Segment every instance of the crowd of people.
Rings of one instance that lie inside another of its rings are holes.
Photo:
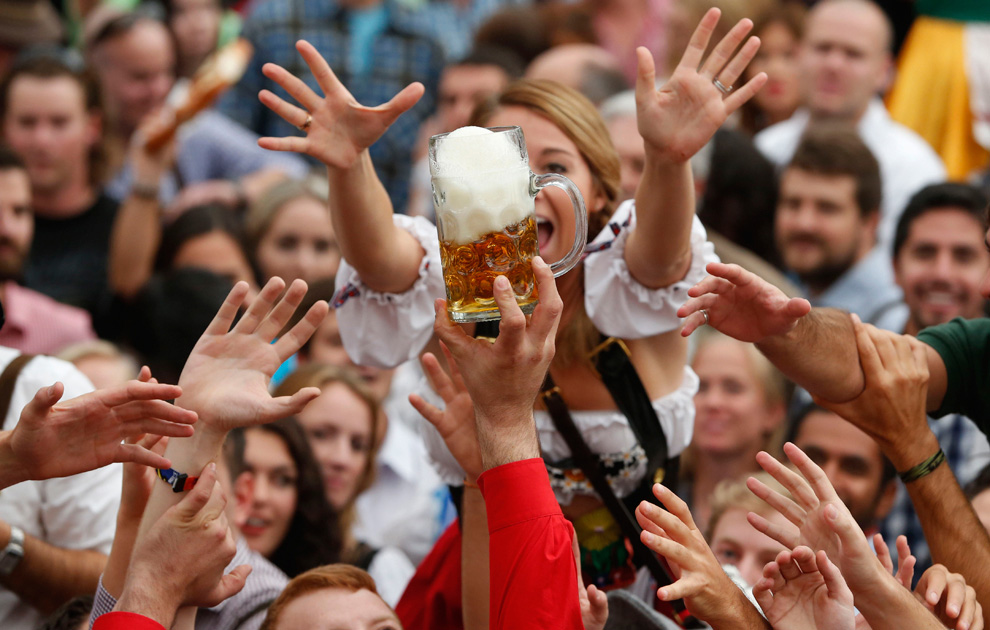
[[[602,629],[981,629],[990,591],[990,134],[990,8],[968,0],[918,0],[909,16],[900,3],[869,0],[319,0],[0,0],[0,629],[242,630],[314,628],[364,630]],[[575,190],[534,189],[532,281],[486,271],[482,284],[498,320],[455,324],[446,220],[429,138],[465,127],[520,128],[531,173],[566,177]],[[203,96],[204,78],[226,68],[233,49],[245,52],[243,74],[223,92]],[[572,270],[556,271],[577,241],[585,248]]]

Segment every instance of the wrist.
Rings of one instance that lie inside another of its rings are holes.
[[[910,470],[936,453],[940,450],[940,445],[935,435],[928,428],[925,421],[925,434],[914,436],[908,435],[898,438],[896,442],[892,441],[877,440],[883,452],[891,462],[898,473],[902,473]]]
[[[29,473],[26,467],[22,465],[13,451],[12,443],[13,431],[4,431],[0,433],[0,490],[17,484],[30,479]]]
[[[175,595],[179,590],[171,585],[162,584],[160,579],[156,580],[154,576],[147,576],[137,567],[133,567],[130,571],[122,593],[113,611],[136,613],[149,618],[159,623],[166,628],[171,628],[177,610],[181,602]]]

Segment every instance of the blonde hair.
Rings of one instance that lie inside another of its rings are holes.
[[[244,232],[246,249],[249,255],[254,262],[259,243],[284,205],[296,199],[308,197],[319,201],[325,205],[327,200],[327,185],[316,178],[310,178],[306,180],[286,180],[273,185],[266,190],[250,205],[244,218]],[[330,221],[329,209],[327,209],[327,221]]]
[[[316,387],[324,391],[332,385],[342,385],[364,402],[368,409],[371,419],[370,441],[371,445],[368,458],[354,494],[343,508],[338,511],[341,524],[341,530],[346,538],[345,547],[351,546],[350,533],[352,525],[356,517],[355,503],[358,496],[368,489],[374,483],[377,453],[384,435],[383,417],[380,401],[374,396],[354,369],[320,363],[310,363],[301,367],[287,377],[273,392],[274,396],[290,396],[307,387]]]
[[[719,521],[729,510],[738,509],[748,512],[754,512],[765,517],[777,512],[755,494],[746,486],[746,481],[749,477],[753,477],[779,493],[786,498],[791,499],[790,492],[768,473],[764,471],[759,471],[737,479],[727,479],[717,484],[711,498],[711,513],[706,533],[706,539],[710,544]]]
[[[320,590],[340,588],[355,592],[362,590],[367,590],[380,597],[373,578],[364,570],[347,564],[334,564],[314,568],[293,578],[270,606],[259,630],[274,630],[277,626],[280,616],[291,602],[307,594]]]
[[[553,81],[528,79],[522,79],[511,84],[500,94],[480,104],[472,115],[471,125],[484,126],[500,108],[511,106],[524,107],[548,119],[574,143],[590,172],[594,188],[605,200],[603,207],[589,213],[588,240],[593,239],[607,224],[616,208],[621,182],[619,159],[604,121],[591,101],[574,89]],[[585,312],[583,298],[575,307],[575,313],[569,324],[558,333],[557,360],[565,365],[578,360],[588,360],[587,355],[597,345],[600,334]],[[583,296],[583,265],[570,272],[579,274]]]

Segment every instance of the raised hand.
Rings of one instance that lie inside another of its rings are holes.
[[[878,558],[886,570],[893,575],[898,582],[910,591],[913,581],[914,569],[917,559],[911,553],[906,536],[902,535],[897,537],[896,542],[898,553],[898,569],[894,571],[893,561],[888,547],[881,534],[877,533],[873,536],[874,546]]]
[[[540,257],[534,257],[532,265],[539,290],[540,303],[528,318],[517,305],[508,278],[499,275],[494,282],[494,295],[501,314],[499,334],[495,342],[469,336],[448,317],[444,300],[436,301],[437,314],[434,329],[448,349],[462,376],[464,384],[474,403],[476,416],[499,417],[504,411],[514,415],[521,409],[531,410],[555,351],[555,337],[563,306],[549,267]]]
[[[199,412],[203,430],[221,436],[231,429],[266,423],[298,412],[321,393],[317,387],[304,388],[292,396],[272,398],[268,388],[272,375],[283,362],[298,351],[326,316],[329,307],[326,302],[317,302],[295,326],[273,343],[304,297],[307,289],[305,282],[296,279],[283,296],[284,282],[279,278],[273,278],[265,286],[237,324],[230,328],[249,288],[246,282],[237,283],[192,351],[180,376],[183,392],[176,404]]]
[[[753,493],[783,515],[794,526],[786,528],[772,524],[760,515],[750,512],[748,521],[758,530],[791,549],[804,544],[814,550],[823,550],[838,565],[854,593],[869,586],[869,582],[875,579],[878,571],[887,574],[881,562],[871,550],[862,531],[835,491],[822,469],[794,444],[784,444],[784,453],[799,471],[794,472],[763,451],[756,456],[760,466],[779,482],[791,493],[793,500],[785,497],[753,477],[748,478],[747,485]]]
[[[210,464],[203,471],[195,487],[177,504],[168,509],[139,540],[135,547],[123,592],[114,610],[136,612],[150,617],[169,628],[176,610],[183,605],[208,607],[216,605],[240,591],[252,568],[243,564],[225,576],[224,570],[234,556],[236,547],[224,511],[227,500],[216,478],[215,464]]]
[[[709,263],[706,268],[710,275],[690,289],[688,293],[689,299],[678,309],[677,316],[685,319],[681,334],[686,337],[706,322],[702,309],[708,313],[707,324],[727,335],[744,342],[759,342],[772,335],[784,335],[797,325],[799,319],[810,312],[811,306],[807,300],[800,298],[789,298],[775,286],[737,265],[720,263]]]
[[[780,552],[775,560],[764,567],[764,578],[755,585],[753,594],[774,630],[851,630],[855,627],[853,597],[841,573],[829,560],[825,552],[821,551],[816,554],[809,547],[799,546],[792,551],[786,550]]]
[[[690,613],[718,628],[717,622],[741,618],[739,607],[753,608],[742,593],[727,576],[697,527],[686,504],[669,489],[656,483],[652,492],[667,510],[643,500],[636,510],[636,518],[642,528],[641,539],[646,546],[666,559],[677,579],[672,584],[658,589],[657,596],[662,602],[683,598]]]
[[[736,24],[702,64],[702,59],[720,15],[719,9],[710,9],[698,25],[680,62],[669,79],[660,90],[656,90],[654,61],[649,51],[642,47],[637,50],[639,68],[636,87],[637,115],[638,127],[648,149],[674,162],[684,162],[702,148],[729,116],[758,91],[767,80],[766,73],[760,73],[743,85],[725,94],[714,85],[717,78],[726,88],[732,88],[756,53],[760,45],[759,38],[751,37],[736,54],[732,54],[754,25],[747,18]]]
[[[951,572],[942,564],[935,564],[923,573],[914,592],[917,599],[936,615],[945,626],[957,630],[982,630],[984,625],[981,605],[977,599],[976,591],[969,585],[961,574]]]
[[[815,397],[818,404],[836,413],[854,424],[872,437],[898,470],[906,470],[938,450],[938,443],[926,420],[927,387],[929,378],[927,355],[924,344],[913,337],[883,331],[862,323],[856,315],[851,315],[866,387],[859,396],[847,403],[835,403]]]
[[[62,477],[96,469],[117,462],[134,462],[151,467],[168,467],[169,461],[160,455],[138,444],[122,443],[125,438],[146,434],[180,437],[192,436],[197,413],[174,406],[165,401],[182,394],[179,386],[133,380],[125,384],[92,392],[63,402],[58,402],[65,390],[61,383],[42,388],[23,409],[18,424],[0,443],[0,460],[10,464],[20,480]]]
[[[432,353],[425,353],[421,362],[425,373],[433,389],[444,401],[443,411],[431,404],[418,395],[412,393],[409,398],[410,402],[419,413],[436,428],[451,453],[463,469],[469,481],[476,482],[483,470],[481,455],[475,423],[473,403],[458,368],[446,346],[440,342],[452,374],[448,376]]]
[[[262,90],[259,94],[260,101],[285,120],[303,131],[305,135],[279,138],[265,137],[259,140],[259,146],[270,150],[298,152],[312,156],[330,167],[347,168],[352,167],[364,151],[379,138],[400,115],[415,105],[424,92],[423,84],[413,82],[386,103],[375,107],[370,107],[360,104],[341,83],[325,60],[310,43],[300,40],[295,46],[310,69],[324,94],[322,99],[300,79],[276,64],[268,63],[262,69],[264,75],[282,87],[300,104],[292,105],[268,90]]]

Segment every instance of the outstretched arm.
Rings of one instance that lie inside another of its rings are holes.
[[[695,212],[694,184],[689,161],[708,141],[729,116],[758,91],[766,81],[766,75],[761,73],[726,96],[713,83],[717,76],[724,85],[733,85],[739,78],[759,47],[759,40],[753,36],[733,55],[753,25],[749,19],[741,20],[715,48],[702,65],[702,59],[720,15],[719,9],[711,9],[704,16],[694,33],[681,61],[670,78],[660,90],[656,89],[653,57],[646,48],[637,51],[639,65],[636,88],[638,129],[645,143],[645,168],[636,196],[637,229],[630,235],[624,256],[632,276],[643,285],[652,288],[664,287],[682,279],[690,266],[691,258],[690,235]]]
[[[742,341],[753,342],[783,373],[800,386],[826,401],[846,402],[862,393],[865,383],[857,349],[853,327],[849,315],[839,310],[827,308],[812,308],[807,300],[800,298],[789,298],[773,285],[737,265],[710,262],[706,269],[711,274],[688,291],[689,299],[677,312],[686,321],[681,333],[686,336],[707,323],[703,311],[708,313],[707,324],[725,334]],[[934,350],[928,349],[927,360],[932,377],[928,392],[928,409],[936,409],[940,404],[945,392],[945,369],[940,356]]]
[[[393,208],[384,187],[376,175],[368,149],[400,115],[412,107],[423,94],[424,88],[420,83],[412,83],[386,103],[377,107],[367,107],[358,103],[338,79],[324,58],[308,42],[298,41],[297,49],[311,70],[325,96],[321,98],[299,79],[280,66],[269,63],[263,67],[264,74],[282,87],[298,102],[299,106],[288,103],[267,89],[258,94],[261,102],[291,124],[304,130],[305,137],[261,138],[258,144],[266,149],[304,153],[326,164],[330,184],[329,205],[332,219],[344,258],[356,269],[367,286],[376,291],[397,293],[407,290],[416,279],[423,252],[418,242],[409,234],[392,223]]]
[[[641,538],[644,544],[667,560],[677,579],[673,583],[658,590],[657,597],[662,601],[671,601],[683,598],[691,614],[709,624],[716,630],[763,630],[769,627],[766,621],[724,572],[694,521],[686,504],[669,489],[656,483],[652,491],[665,510],[644,500],[636,509],[636,517],[642,529]]]
[[[145,465],[163,467],[168,466],[168,460],[137,444],[121,444],[125,438],[147,433],[168,436],[187,437],[193,433],[192,425],[197,418],[194,412],[173,406],[166,401],[179,395],[181,390],[178,386],[145,382],[131,381],[126,384],[89,393],[60,403],[64,388],[60,382],[41,389],[22,411],[19,422],[13,430],[0,433],[0,489],[22,481],[64,477],[96,469],[115,462],[137,462]]]

